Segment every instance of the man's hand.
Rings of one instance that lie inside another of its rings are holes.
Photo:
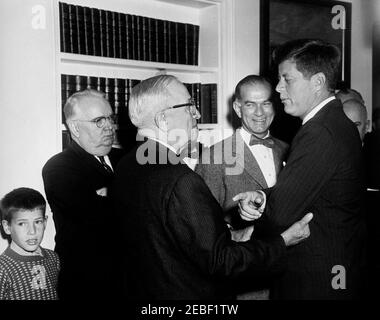
[[[252,221],[260,218],[264,210],[265,206],[265,193],[258,191],[247,191],[249,192],[239,193],[233,197],[233,201],[239,201],[239,209],[240,215],[242,219],[248,221]]]
[[[236,242],[244,242],[249,240],[250,239],[254,229],[254,228],[253,224],[252,226],[249,226],[243,229],[239,229],[235,230],[234,229],[230,229],[231,237],[232,240]]]
[[[313,217],[313,213],[308,213],[300,220],[296,222],[285,231],[281,234],[285,242],[286,246],[291,246],[297,244],[302,241],[309,237],[310,233],[309,224]]]

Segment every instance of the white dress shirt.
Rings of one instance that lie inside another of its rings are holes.
[[[273,150],[263,145],[259,144],[251,146],[249,144],[251,138],[251,134],[244,129],[240,127],[238,134],[240,134],[243,140],[250,150],[252,154],[255,158],[262,172],[267,183],[268,187],[274,186],[276,182],[276,174],[273,155]],[[268,133],[265,138],[269,136],[269,131]]]

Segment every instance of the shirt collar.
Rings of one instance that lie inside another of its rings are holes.
[[[248,132],[247,130],[242,127],[238,129],[240,134],[243,139],[244,142],[249,146],[250,141],[252,133]],[[269,129],[267,135],[262,139],[264,139],[270,136],[270,134]]]
[[[336,98],[335,96],[332,96],[324,100],[315,107],[307,114],[303,120],[302,125],[303,125],[308,121],[314,117],[316,113],[322,109],[325,105]]]
[[[156,138],[152,137],[148,137],[148,138],[157,142],[161,144],[173,152],[173,153],[178,154],[178,152],[170,145]]]

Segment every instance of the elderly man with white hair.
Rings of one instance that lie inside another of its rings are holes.
[[[175,76],[161,75],[143,81],[132,89],[129,105],[129,112],[132,123],[137,126],[139,135],[143,137],[137,147],[123,158],[116,169],[112,192],[112,196],[117,215],[124,230],[123,248],[124,292],[129,299],[211,299],[232,297],[226,286],[227,279],[231,279],[245,272],[267,272],[278,268],[283,260],[286,246],[295,244],[309,236],[308,223],[313,216],[309,214],[280,235],[276,235],[264,241],[251,239],[245,242],[234,242],[223,218],[222,210],[202,178],[181,161],[180,153],[191,140],[195,140],[197,136],[197,120],[200,116],[185,86]]]

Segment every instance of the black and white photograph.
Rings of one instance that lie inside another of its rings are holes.
[[[380,297],[380,99],[380,0],[8,0],[0,0],[0,147],[0,306],[11,300],[56,300],[51,309],[75,302],[94,310],[111,305],[136,319],[203,318],[246,318],[281,301],[290,309],[292,301],[351,301],[368,303]]]

